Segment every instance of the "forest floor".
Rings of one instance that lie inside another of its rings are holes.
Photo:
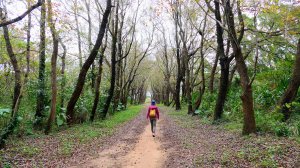
[[[283,137],[281,138],[270,135],[257,135],[243,136],[238,132],[229,131],[224,129],[222,125],[212,125],[203,123],[199,117],[193,117],[186,114],[186,110],[179,111],[175,111],[171,108],[165,107],[160,107],[161,115],[160,119],[157,124],[157,137],[151,137],[150,124],[146,117],[146,107],[144,107],[138,115],[117,127],[113,133],[103,138],[97,139],[76,147],[74,151],[63,157],[59,155],[55,157],[48,155],[49,159],[43,160],[39,158],[42,153],[27,161],[43,162],[43,167],[130,167],[142,168],[145,167],[168,167],[172,168],[177,167],[274,167],[300,167],[300,144],[294,140]],[[15,167],[31,167],[32,164],[26,164],[26,160],[21,162]],[[55,150],[55,145],[53,146],[48,146],[49,150]],[[15,159],[21,159],[16,156]],[[38,142],[31,142],[36,144]]]

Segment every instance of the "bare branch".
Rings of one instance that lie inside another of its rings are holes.
[[[42,1],[41,0],[37,0],[39,1],[34,5],[27,9],[29,10],[26,11],[21,15],[15,18],[8,21],[3,21],[5,22],[0,23],[0,27],[6,26],[13,23],[17,22],[21,20],[32,11],[42,5]],[[0,9],[0,12],[2,12],[2,9]]]

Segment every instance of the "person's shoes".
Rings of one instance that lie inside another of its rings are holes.
[[[152,136],[155,137],[155,134],[153,132]]]

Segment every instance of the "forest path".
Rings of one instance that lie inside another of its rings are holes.
[[[162,136],[160,124],[164,124],[163,120],[159,120],[157,124],[157,132],[156,137],[152,137],[150,122],[145,119],[146,115],[146,106],[138,117],[140,119],[135,122],[129,122],[130,128],[126,130],[122,129],[119,135],[115,135],[118,139],[115,143],[110,146],[99,152],[97,157],[74,167],[87,167],[94,168],[103,167],[107,168],[130,167],[140,168],[144,167],[151,168],[156,168],[163,167],[165,161],[167,157],[167,153],[161,147],[161,141],[160,137]],[[137,131],[137,129],[143,129],[143,131]],[[141,122],[143,123],[141,126]],[[136,133],[139,132],[139,134]]]
[[[159,107],[160,111],[160,119],[157,124],[157,137],[151,137],[150,124],[146,117],[146,106],[137,117],[123,126],[118,128],[118,131],[103,143],[100,150],[96,151],[97,155],[92,158],[76,157],[86,160],[75,166],[87,168],[91,167],[118,168],[122,167],[147,168],[153,168],[168,167],[172,168],[203,167],[241,167],[245,168],[260,167],[285,167],[287,168],[300,167],[300,144],[290,139],[275,137],[270,135],[266,136],[253,135],[247,136],[243,136],[239,133],[230,132],[223,128],[223,125],[212,125],[203,123],[199,117],[194,117],[186,114],[186,110],[176,111],[172,108],[164,107]]]

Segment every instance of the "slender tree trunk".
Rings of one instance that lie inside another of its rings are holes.
[[[46,24],[46,9],[45,0],[42,0],[41,14],[40,27],[40,35],[39,54],[39,73],[38,80],[37,99],[37,104],[35,116],[36,120],[35,125],[37,127],[41,126],[41,121],[44,116],[44,111],[46,99],[45,96],[46,96],[45,85],[45,59],[46,37],[46,32],[45,28]]]
[[[181,62],[182,62],[181,74],[182,78],[181,82],[182,80],[181,93],[181,102],[186,102],[187,104],[186,89],[186,77],[187,79],[186,74],[186,69],[184,67],[184,63],[183,58]]]
[[[75,0],[74,3],[74,8],[75,18],[76,30],[78,43],[79,57],[79,63],[81,69],[83,64],[82,55],[82,48],[81,44],[82,42],[80,32],[78,17],[78,7],[77,0]]]
[[[95,117],[95,115],[98,105],[100,93],[100,87],[102,76],[103,66],[102,68],[103,64],[104,50],[103,48],[101,52],[100,51],[99,66],[98,73],[95,86],[95,94],[92,110],[90,118],[90,121],[93,122]]]
[[[201,79],[201,83],[199,87],[199,95],[195,103],[195,107],[193,109],[193,115],[195,115],[195,111],[200,107],[202,100],[202,98],[205,92],[205,74],[205,62],[203,50],[204,44],[205,33],[207,20],[207,13],[204,18],[204,22],[202,30],[200,34],[202,36],[200,46],[200,54],[201,58],[200,67]]]
[[[214,89],[214,87],[215,75],[219,59],[219,55],[218,52],[217,52],[214,62],[211,72],[211,74],[209,84],[209,89],[210,93],[213,93]]]
[[[31,39],[31,13],[28,14],[27,29],[27,37],[26,52],[26,70],[25,74],[24,85],[27,83],[29,74],[30,72],[30,57],[31,43],[30,45]],[[28,8],[30,8],[31,4],[29,0],[27,1],[28,5]]]
[[[219,23],[220,22],[221,24],[220,5],[219,7],[220,3],[218,1],[214,1],[215,5],[215,11],[216,25],[217,41],[218,45],[217,54],[220,58],[221,74],[219,86],[218,98],[217,99],[215,108],[214,113],[214,121],[220,119],[223,113],[223,110],[226,99],[227,94],[228,90],[229,67],[229,60],[227,56],[228,55],[225,55],[224,45],[223,38],[223,29]]]
[[[257,132],[256,131],[256,127],[254,113],[253,97],[252,88],[250,80],[248,73],[247,66],[244,60],[243,55],[241,49],[241,47],[237,38],[235,27],[234,18],[230,4],[230,0],[227,0],[225,4],[225,12],[228,28],[229,33],[229,37],[231,41],[234,55],[236,60],[237,70],[240,76],[242,90],[243,92],[241,96],[242,103],[244,116],[244,119],[243,134],[248,134]]]
[[[117,2],[117,4],[115,16],[116,16],[115,21],[111,21],[114,22],[116,22],[111,26],[114,28],[113,31],[114,32],[112,36],[112,45],[111,62],[111,75],[110,88],[108,94],[108,96],[104,105],[103,112],[101,118],[104,119],[105,119],[109,109],[111,102],[113,98],[115,89],[116,71],[116,66],[117,62],[116,61],[117,43],[118,25],[119,20],[118,18],[119,2]]]
[[[67,107],[67,120],[68,124],[71,124],[73,122],[74,116],[74,108],[77,101],[82,91],[86,76],[88,70],[95,59],[97,55],[99,49],[102,43],[102,40],[104,36],[107,23],[108,23],[108,19],[111,9],[112,5],[111,4],[111,0],[107,0],[107,4],[105,12],[103,16],[101,24],[96,42],[89,56],[83,65],[79,75],[75,89],[73,92]]]
[[[180,47],[178,35],[178,23],[177,25],[178,19],[178,14],[176,11],[175,18],[175,29],[176,35],[175,33],[176,49],[176,54],[177,70],[177,74],[175,90],[175,102],[176,106],[175,108],[176,110],[180,110],[181,109],[180,98],[180,86],[182,79],[181,70],[181,66],[180,51]]]
[[[117,108],[119,103],[121,90],[122,85],[120,85],[121,83],[122,77],[121,79],[122,60],[121,61],[122,55],[122,35],[123,21],[123,17],[121,16],[120,22],[120,26],[118,26],[119,31],[118,29],[116,36],[117,36],[117,53],[118,61],[116,67],[116,80],[115,84],[116,86],[113,105],[113,110],[115,111]]]
[[[165,93],[164,104],[167,106],[171,105],[170,104],[170,78],[169,74],[168,74],[165,79],[165,83],[166,81],[165,86],[166,84]],[[166,73],[168,73],[167,71]]]
[[[190,83],[190,71],[189,64],[188,51],[184,43],[183,51],[182,55],[184,59],[183,58],[183,62],[185,69],[185,85],[184,89],[186,94],[186,100],[188,104],[188,114],[192,114],[193,113],[192,104],[191,88]]]
[[[66,82],[65,67],[65,62],[67,50],[65,45],[62,41],[62,39],[59,39],[59,43],[60,43],[63,49],[63,54],[61,58],[62,65],[61,70],[61,80],[62,78],[61,85],[61,98],[60,107],[62,108],[64,107],[65,99],[65,88]]]
[[[199,95],[195,103],[195,106],[193,110],[193,114],[195,114],[195,111],[200,107],[202,100],[202,98],[205,92],[205,73],[204,68],[205,70],[204,63],[204,55],[202,49],[203,43],[200,45],[202,45],[201,48],[201,65],[200,63],[201,69],[201,83],[199,87]]]
[[[55,27],[55,23],[53,21],[53,15],[52,17],[53,12],[52,8],[52,4],[51,0],[47,0],[48,10],[48,22],[52,36],[53,42],[53,50],[51,60],[51,93],[52,91],[51,98],[51,102],[50,115],[48,119],[46,129],[45,127],[45,132],[46,136],[51,130],[52,124],[55,119],[56,115],[57,94],[57,71],[56,73],[58,50],[58,43],[59,45],[58,35]]]
[[[87,12],[88,20],[87,18],[88,24],[88,47],[90,53],[92,49],[92,24],[90,8],[90,0],[85,0],[85,5]],[[95,71],[95,62],[93,62],[91,68],[91,87],[92,91],[95,91],[95,84],[96,86],[95,79],[96,78]]]
[[[164,105],[169,106],[170,104],[170,96],[171,86],[170,82],[171,74],[169,66],[169,62],[170,60],[168,58],[168,46],[165,32],[165,28],[163,26],[162,36],[163,34],[164,47],[163,45],[164,49],[164,53],[163,54],[164,58],[163,63],[165,67],[164,78],[165,78],[164,83],[165,83],[164,88],[165,88],[164,95]]]
[[[296,58],[293,70],[292,77],[288,86],[281,98],[279,104],[284,115],[284,119],[285,121],[289,119],[291,114],[291,113],[290,109],[286,106],[287,103],[291,103],[296,97],[300,84],[300,45],[300,39],[298,40]]]

